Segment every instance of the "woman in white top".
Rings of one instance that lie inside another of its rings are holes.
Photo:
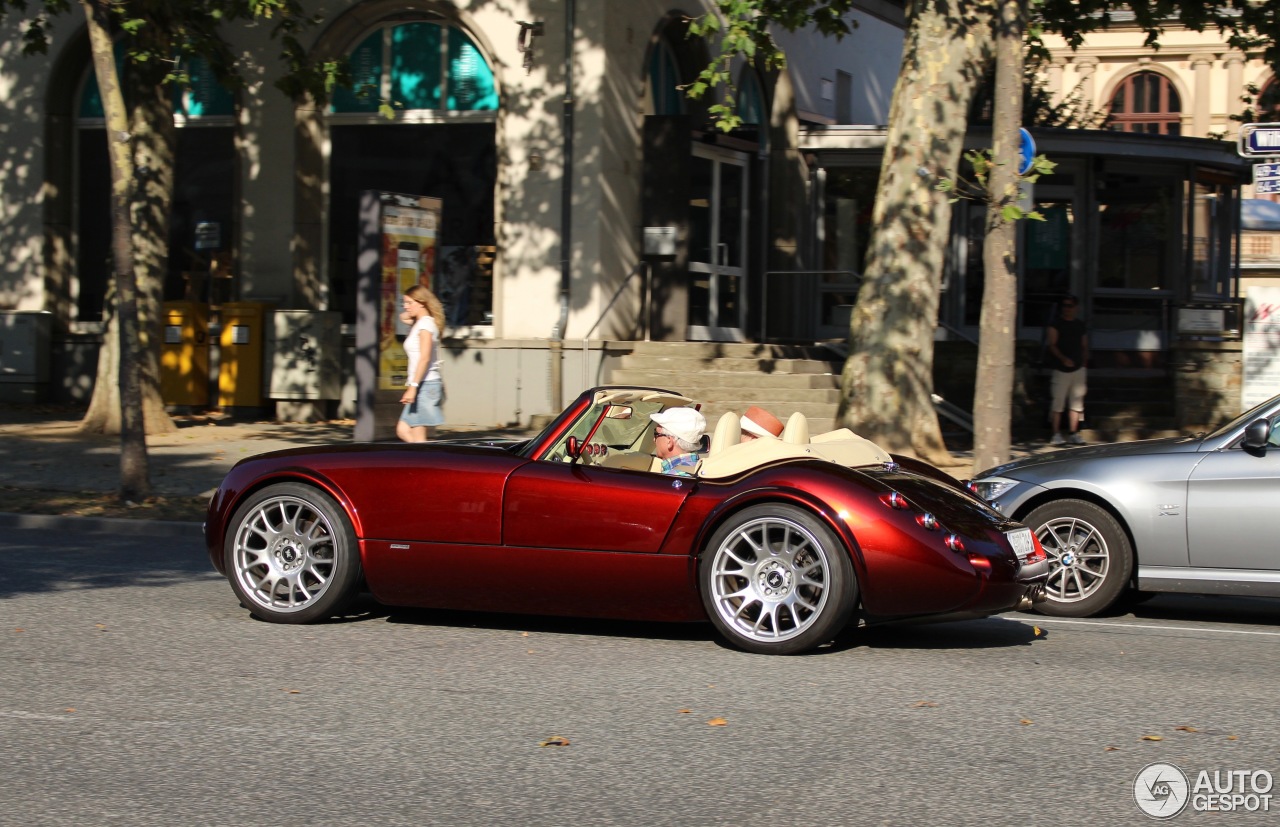
[[[401,398],[404,408],[396,427],[396,435],[405,442],[421,442],[428,440],[432,428],[444,423],[441,407],[443,395],[438,344],[445,320],[443,308],[438,298],[425,286],[417,284],[403,294],[403,318],[412,325],[403,345],[408,358],[408,377],[405,391]]]

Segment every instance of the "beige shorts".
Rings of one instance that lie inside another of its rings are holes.
[[[1051,413],[1060,413],[1067,409],[1078,412],[1084,412],[1084,400],[1087,389],[1086,381],[1087,368],[1083,367],[1075,371],[1069,372],[1054,370],[1051,382]]]

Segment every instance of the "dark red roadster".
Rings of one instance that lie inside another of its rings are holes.
[[[516,443],[357,444],[278,451],[243,460],[232,469],[210,502],[206,532],[211,559],[253,615],[284,624],[314,621],[338,614],[363,587],[388,605],[668,621],[711,621],[732,644],[753,652],[790,655],[827,643],[855,617],[867,623],[985,616],[1041,601],[1048,563],[1033,533],[990,508],[942,472],[916,460],[895,457],[846,429],[810,436],[804,416],[792,415],[781,437],[741,443],[737,414],[721,417],[694,476],[668,476],[654,470],[652,413],[693,402],[677,394],[653,388],[603,387],[586,391],[536,438]]]

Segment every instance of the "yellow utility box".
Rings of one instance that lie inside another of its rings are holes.
[[[264,403],[263,380],[263,367],[265,352],[265,322],[273,306],[264,302],[243,301],[220,304],[221,333],[219,338],[218,407],[261,407]]]
[[[163,402],[168,405],[203,406],[208,405],[210,372],[208,330],[209,308],[207,304],[190,301],[170,301],[164,303],[164,323],[160,370],[160,388]]]

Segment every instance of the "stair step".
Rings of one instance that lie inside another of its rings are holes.
[[[711,371],[767,374],[830,374],[830,366],[825,362],[809,359],[765,359],[745,357],[726,357],[704,358],[693,356],[626,355],[619,360],[622,368],[642,370],[663,370],[689,372]]]
[[[671,356],[704,359],[727,358],[760,360],[791,359],[811,359],[829,364],[842,364],[843,360],[827,348],[813,346],[717,342],[636,342],[632,343],[618,343],[619,347],[638,356]]]
[[[616,368],[611,371],[611,382],[618,384],[657,384],[664,387],[684,388],[694,381],[705,387],[765,387],[781,389],[818,390],[839,389],[840,376],[834,374],[804,373],[793,374],[777,373],[702,371],[692,372],[666,369]]]

